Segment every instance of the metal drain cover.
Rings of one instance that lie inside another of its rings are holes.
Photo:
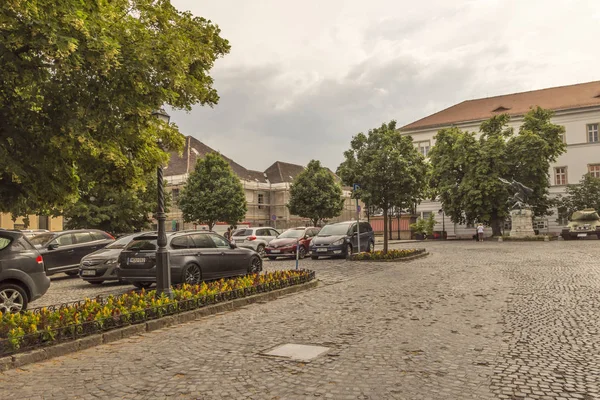
[[[291,360],[300,361],[309,361],[327,352],[330,348],[319,346],[295,344],[285,344],[276,347],[268,352],[263,353],[263,355],[269,356],[286,358]]]

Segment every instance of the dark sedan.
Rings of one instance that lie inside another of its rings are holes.
[[[88,230],[74,230],[44,233],[31,238],[30,241],[38,250],[43,256],[46,267],[46,271],[48,275],[63,272],[73,276],[78,274],[80,262],[83,257],[102,248],[116,240],[109,234],[99,230],[90,229]]]
[[[274,260],[278,257],[296,257],[296,252],[298,252],[298,258],[303,259],[309,252],[310,243],[313,237],[319,232],[320,228],[311,228],[300,227],[288,229],[272,241],[271,240],[265,249],[267,255],[270,260]]]
[[[249,273],[259,273],[262,269],[262,259],[255,251],[243,248],[238,248],[223,237],[213,232],[199,231],[182,231],[167,234],[167,245],[171,270],[171,279],[173,284],[185,283],[196,284],[204,280],[211,280],[245,275]],[[156,266],[157,234],[150,235],[146,234],[137,237],[121,252],[118,260],[117,273],[118,278],[131,283],[138,288],[146,288],[156,281]]]
[[[92,284],[101,284],[106,281],[114,281],[119,279],[116,273],[116,269],[119,255],[124,248],[136,237],[143,235],[147,235],[156,234],[156,232],[149,232],[141,233],[136,233],[120,237],[114,242],[103,248],[83,257],[80,263],[79,276],[84,280]]]

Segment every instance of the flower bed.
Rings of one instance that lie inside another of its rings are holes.
[[[395,250],[388,250],[387,254],[382,251],[376,251],[368,253],[360,253],[352,255],[351,260],[356,261],[390,261],[408,258],[423,254],[427,251],[424,249],[403,249],[399,250],[393,249]]]
[[[534,236],[520,237],[502,236],[502,241],[544,241],[549,240],[547,241],[557,240],[557,236],[536,235]]]
[[[278,289],[311,281],[315,276],[314,271],[304,270],[289,270],[250,275],[242,277],[192,285],[185,284],[173,288],[173,300],[164,296],[156,297],[156,290],[144,291],[134,291],[118,296],[109,296],[105,298],[87,299],[74,303],[34,309],[18,314],[0,314],[0,355],[4,355],[67,340],[72,340],[85,336],[182,312],[191,310],[208,305]]]

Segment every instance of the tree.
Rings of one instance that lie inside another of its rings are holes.
[[[145,185],[145,175],[167,160],[168,154],[157,145],[158,138],[169,151],[183,148],[184,139],[175,126],[158,122],[150,113],[166,105],[178,109],[190,110],[193,104],[214,105],[219,100],[209,73],[216,59],[229,52],[229,43],[220,36],[220,29],[209,21],[175,9],[168,0],[63,1],[43,0],[5,0],[0,3],[0,212],[10,212],[15,216],[61,210],[76,201],[80,193],[85,193],[100,183],[115,190],[137,190]]]
[[[206,157],[198,161],[194,170],[190,175],[180,195],[178,204],[183,214],[184,221],[200,224],[207,224],[210,231],[217,222],[226,222],[232,225],[244,220],[247,210],[247,205],[244,190],[239,180],[225,159],[216,153],[208,153]]]
[[[383,210],[384,228],[384,252],[388,251],[388,214],[393,207],[410,208],[422,198],[426,185],[427,168],[423,157],[415,147],[410,136],[401,134],[396,128],[396,121],[392,121],[377,128],[370,130],[367,135],[360,133],[352,139],[350,149],[344,153],[345,160],[339,167],[337,172],[345,184],[350,185],[356,184],[360,185],[360,190],[356,194],[367,204]]]
[[[511,118],[505,114],[494,116],[481,124],[479,139],[473,132],[464,132],[456,127],[445,128],[439,131],[435,137],[435,144],[430,153],[431,168],[430,187],[442,202],[443,210],[455,223],[472,224],[476,222],[485,223],[492,227],[493,235],[500,235],[504,220],[510,215],[509,190],[499,179],[516,180],[533,189],[533,194],[528,201],[536,216],[547,215],[552,205],[548,195],[550,165],[566,150],[561,136],[564,132],[564,127],[551,123],[552,112],[537,107],[526,114],[518,134],[507,126]]]
[[[343,194],[340,185],[336,182],[333,174],[326,168],[322,167],[319,161],[315,160],[311,160],[306,169],[299,174],[294,180],[290,187],[290,200],[287,206],[291,213],[311,220],[314,226],[317,226],[318,222],[324,219],[329,219],[340,215],[343,209],[344,201],[342,197]]]
[[[81,193],[77,202],[67,207],[62,214],[66,221],[65,225],[67,229],[96,228],[114,234],[138,232],[151,228],[152,223],[151,216],[157,206],[157,183],[155,174],[148,174],[146,178],[146,187],[137,189],[119,190],[110,185],[100,184],[85,193]],[[168,192],[164,194],[167,211],[170,205],[171,196]]]
[[[556,202],[557,203],[558,217],[564,220],[569,219],[573,213],[587,208],[591,208],[597,211],[600,210],[600,178],[596,178],[589,174],[585,174],[578,184],[567,185],[564,196],[559,196]]]

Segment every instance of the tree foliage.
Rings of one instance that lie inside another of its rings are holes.
[[[600,178],[596,178],[589,174],[585,174],[578,184],[568,185],[563,196],[558,196],[557,203],[558,217],[564,220],[570,219],[571,215],[576,211],[580,211],[587,208],[591,208],[597,211],[600,211]]]
[[[226,222],[232,225],[244,220],[247,210],[247,204],[243,187],[239,180],[225,159],[216,153],[208,153],[206,157],[198,161],[194,170],[190,175],[179,197],[178,204],[183,214],[184,221],[200,224],[207,224],[211,231],[216,222]]]
[[[176,126],[160,123],[150,114],[164,105],[189,111],[194,104],[213,105],[219,100],[209,73],[216,59],[229,51],[229,43],[220,37],[220,29],[209,21],[175,9],[168,0],[61,1],[47,0],[5,0],[0,3],[0,211],[10,212],[17,216],[65,208],[77,200],[79,193],[86,193],[98,184],[116,190],[136,190],[145,184],[145,175],[167,160],[167,153],[156,144],[160,138],[168,150],[181,149],[184,141]]]
[[[329,219],[339,216],[343,210],[344,202],[342,190],[340,186],[336,181],[333,174],[326,168],[322,167],[319,161],[315,160],[311,160],[306,169],[299,174],[294,180],[290,188],[290,200],[287,206],[291,213],[311,220],[314,226],[317,226],[318,222],[324,219]]]
[[[427,167],[423,157],[415,147],[410,136],[402,135],[396,128],[396,122],[392,121],[377,128],[369,130],[368,134],[360,133],[352,139],[350,149],[344,153],[345,159],[338,169],[337,173],[347,185],[360,184],[360,190],[357,194],[367,205],[382,209],[384,220],[384,253],[388,250],[388,213],[394,206],[403,209],[410,208],[422,199],[426,186]]]
[[[80,195],[78,201],[66,208],[63,213],[65,220],[65,227],[69,229],[92,228],[99,229],[114,234],[138,232],[149,229],[152,225],[151,214],[157,210],[157,182],[155,174],[147,174],[145,187],[134,189],[120,190],[111,185],[98,184],[87,192]],[[168,210],[171,200],[171,193],[165,192],[165,205]]]
[[[552,112],[537,107],[526,114],[517,134],[508,125],[510,117],[505,114],[495,116],[481,124],[479,138],[475,133],[462,131],[456,127],[445,128],[439,131],[435,137],[435,145],[430,152],[432,171],[430,179],[430,186],[442,202],[445,213],[456,223],[472,223],[479,222],[491,225],[494,235],[500,235],[503,222],[509,214],[509,189],[497,178],[514,179],[533,189],[533,194],[527,202],[532,206],[535,215],[541,216],[549,214],[552,203],[548,195],[550,165],[566,150],[561,136],[564,132],[564,127],[551,123]]]

